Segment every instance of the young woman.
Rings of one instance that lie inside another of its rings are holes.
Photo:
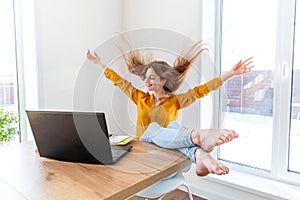
[[[93,55],[88,49],[87,54],[88,60],[101,66],[104,70],[105,76],[112,81],[114,85],[118,86],[137,106],[137,114],[136,135],[141,141],[152,142],[161,147],[173,149],[177,149],[187,155],[190,159],[196,163],[196,174],[199,176],[204,176],[210,173],[220,175],[229,174],[229,169],[225,165],[217,161],[209,154],[214,147],[228,142],[239,136],[235,131],[223,129],[207,129],[193,130],[182,127],[176,121],[179,110],[188,106],[200,98],[208,94],[210,91],[218,89],[226,81],[234,76],[241,75],[250,72],[252,68],[252,58],[249,58],[244,61],[241,60],[232,67],[231,71],[204,84],[195,87],[182,94],[174,94],[183,81],[188,71],[194,62],[202,52],[201,43],[199,42],[194,45],[183,55],[178,57],[173,66],[169,66],[166,62],[149,60],[149,54],[144,54],[140,51],[132,51],[127,54],[122,54],[129,71],[134,74],[140,77],[144,82],[148,92],[144,92],[135,88],[132,84],[120,76],[113,70],[105,66],[101,61],[96,52]]]

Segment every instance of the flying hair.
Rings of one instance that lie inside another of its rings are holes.
[[[122,39],[126,44],[129,47],[130,51],[126,52],[118,45],[117,46],[120,50],[122,52],[122,56],[127,67],[130,72],[138,76],[143,80],[145,79],[145,75],[148,69],[151,68],[159,75],[162,80],[166,80],[164,87],[164,90],[168,93],[173,93],[179,88],[191,67],[203,51],[208,50],[205,48],[203,48],[203,43],[200,41],[197,42],[176,58],[172,67],[167,62],[154,60],[151,53],[149,49],[135,49],[129,40],[121,34]]]

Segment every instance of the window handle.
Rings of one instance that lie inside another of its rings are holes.
[[[287,68],[287,64],[285,62],[283,65],[282,72],[282,76],[285,77],[286,77],[287,71],[286,73]]]

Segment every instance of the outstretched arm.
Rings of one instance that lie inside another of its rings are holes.
[[[99,56],[96,52],[93,54],[92,54],[89,49],[87,52],[87,59],[92,62],[99,65],[104,69],[105,69],[104,72],[105,76],[113,82],[113,84],[119,87],[135,104],[137,104],[139,96],[143,96],[144,93],[141,91],[132,86],[132,84],[125,79],[123,78],[119,75],[113,70],[109,68],[105,65],[102,62]]]
[[[190,90],[186,93],[181,94],[177,95],[177,97],[180,107],[181,108],[185,107],[193,103],[196,99],[201,98],[205,95],[214,90],[216,90],[220,88],[222,84],[231,78],[235,76],[241,75],[250,72],[254,66],[252,65],[253,61],[253,57],[251,57],[243,61],[241,60],[233,66],[231,70],[225,74],[219,77],[215,78],[208,82],[202,85],[196,86],[198,87],[193,88],[193,91]]]
[[[252,63],[253,63],[253,57],[251,57],[242,62],[242,58],[238,63],[236,63],[230,71],[220,77],[223,83],[230,79],[230,78],[250,72],[254,66]]]

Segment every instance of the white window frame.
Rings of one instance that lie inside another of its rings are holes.
[[[26,109],[36,109],[39,107],[38,100],[38,72],[36,60],[35,24],[34,15],[34,0],[13,0],[15,9],[15,27],[16,31],[17,61],[19,96],[19,114],[20,120],[21,142],[33,140],[31,129],[25,113]]]
[[[274,99],[273,135],[272,148],[272,157],[271,172],[261,170],[235,164],[229,163],[225,164],[235,170],[241,171],[248,174],[253,174],[284,182],[300,185],[300,174],[292,173],[286,171],[288,164],[289,123],[290,117],[290,99],[292,75],[292,63],[294,32],[294,20],[295,0],[278,0],[278,13],[277,28],[276,55],[274,75],[274,88],[275,92]],[[220,69],[221,63],[220,58],[221,28],[221,14],[222,0],[216,0],[216,8],[215,47],[216,51],[214,56],[216,65],[220,74]],[[219,94],[216,94],[215,107],[221,108],[219,98]],[[215,115],[219,117],[221,112],[216,109]],[[217,151],[213,153],[217,157]],[[282,133],[288,133],[286,134],[280,134]]]

